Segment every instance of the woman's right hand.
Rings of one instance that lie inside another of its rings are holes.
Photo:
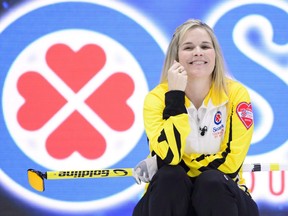
[[[157,171],[158,170],[157,161],[157,157],[155,154],[153,157],[149,157],[144,160],[143,160],[137,164],[135,168],[133,170],[133,176],[137,184],[141,184],[141,182],[149,183]]]
[[[178,62],[174,60],[174,62],[173,64],[168,71],[168,86],[169,90],[176,90],[185,91],[187,84],[187,73],[184,67]]]

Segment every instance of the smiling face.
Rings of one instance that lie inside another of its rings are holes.
[[[202,28],[193,28],[188,30],[181,41],[180,41],[178,53],[179,59],[179,63],[184,66],[184,67],[187,72],[188,76],[192,78],[195,77],[210,77],[214,69],[215,65],[215,52],[212,41],[208,33]]]

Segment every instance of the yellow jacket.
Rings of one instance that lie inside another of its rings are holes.
[[[252,108],[249,93],[243,85],[236,81],[227,79],[227,94],[224,92],[216,93],[213,84],[201,107],[197,110],[182,91],[168,91],[168,87],[167,83],[160,84],[147,94],[144,104],[144,120],[145,130],[148,138],[151,155],[157,155],[162,163],[173,165],[181,164],[184,168],[190,177],[197,177],[201,172],[211,169],[217,169],[228,175],[241,185],[246,183],[242,177],[241,167],[248,151],[254,129]]]

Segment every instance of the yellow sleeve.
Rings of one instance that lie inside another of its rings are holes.
[[[217,169],[229,175],[230,177],[235,178],[240,170],[249,149],[252,136],[254,128],[252,107],[249,94],[245,87],[239,84],[237,84],[230,88],[229,101],[227,108],[227,112],[228,114],[226,124],[225,135],[219,151],[218,153],[212,155],[198,154],[184,155],[184,160],[189,169],[188,175],[193,177],[197,176],[202,172],[209,169]],[[241,172],[240,175],[240,179],[242,175]]]
[[[185,105],[185,93],[182,91],[171,91],[167,92],[167,87],[160,85],[152,90],[146,97],[144,103],[144,123],[145,129],[149,142],[150,153],[151,151],[153,155],[154,153],[167,164],[174,165],[178,164],[182,159],[184,152],[187,137],[190,131],[187,111]]]

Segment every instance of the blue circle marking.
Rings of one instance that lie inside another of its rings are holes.
[[[30,44],[41,37],[57,31],[69,29],[81,29],[95,31],[107,35],[125,46],[136,59],[145,73],[146,79],[150,88],[156,85],[155,80],[155,74],[159,74],[161,70],[164,53],[153,37],[141,26],[126,15],[110,8],[104,6],[86,2],[62,2],[44,6],[31,11],[17,19],[4,29],[0,35],[1,47],[1,51],[0,62],[2,69],[0,77],[1,94],[3,94],[3,88],[6,76],[13,62],[20,53]],[[64,201],[88,201],[100,199],[110,196],[126,189],[135,183],[133,179],[129,180],[122,178],[112,178],[103,180],[85,180],[49,181],[46,182],[47,186],[44,196],[53,199]],[[17,147],[6,126],[3,110],[0,114],[0,118],[1,140],[3,141],[0,152],[1,160],[1,168],[4,173],[27,190],[35,192],[29,185],[27,179],[27,168],[33,168],[44,172],[45,168],[37,164],[30,159]],[[134,165],[143,157],[147,155],[146,137],[143,132],[143,135],[134,149],[125,158],[113,166],[117,167],[129,167]],[[1,104],[3,108],[3,102],[1,99]]]

